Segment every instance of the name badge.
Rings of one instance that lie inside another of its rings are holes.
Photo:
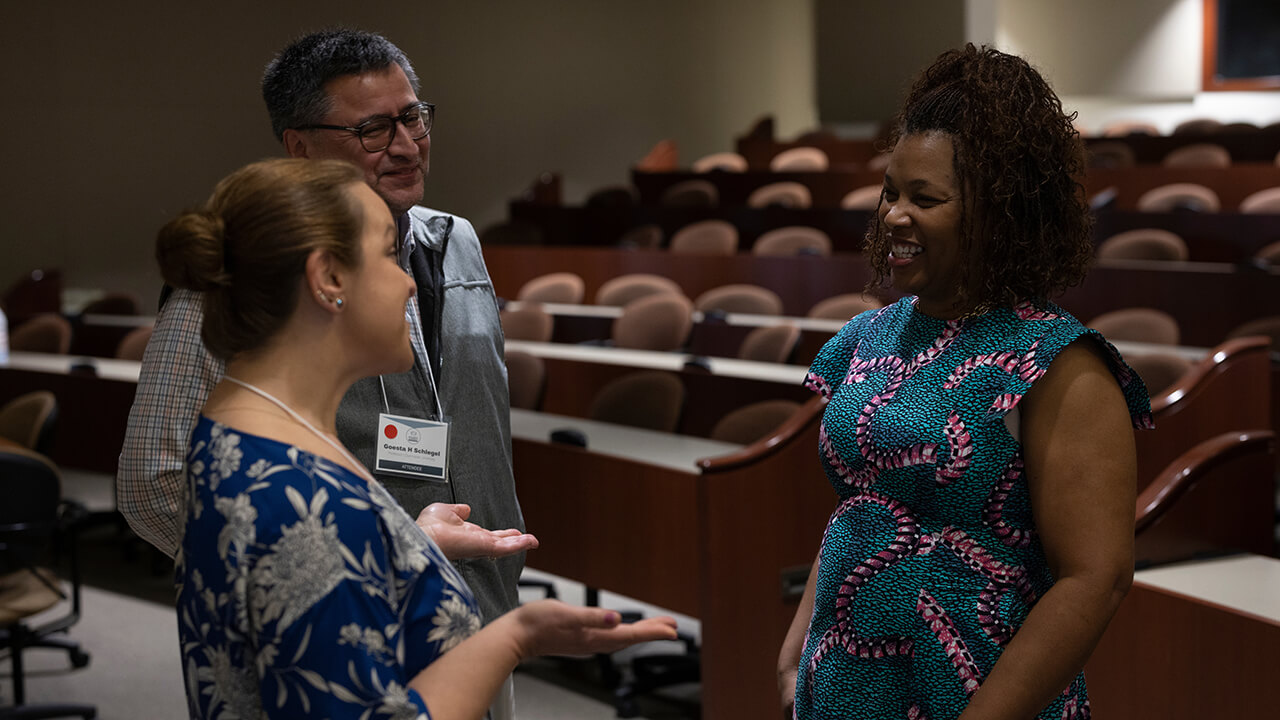
[[[375,471],[405,477],[441,482],[447,482],[449,431],[449,423],[382,413],[379,417],[379,424],[376,440]]]

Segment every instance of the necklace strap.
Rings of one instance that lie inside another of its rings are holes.
[[[335,449],[348,461],[358,474],[368,480],[374,479],[365,466],[354,458],[341,444],[336,442],[309,422],[285,403],[260,388],[229,375],[223,375],[225,379],[254,393],[274,404],[284,411],[293,419]]]

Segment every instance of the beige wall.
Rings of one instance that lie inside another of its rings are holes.
[[[32,267],[61,267],[70,286],[130,289],[152,304],[160,281],[151,256],[154,231],[173,213],[204,198],[219,177],[251,160],[278,154],[257,89],[261,71],[274,52],[296,34],[335,23],[383,31],[410,55],[423,81],[423,97],[439,104],[425,203],[468,216],[480,226],[503,218],[507,201],[544,170],[561,172],[570,203],[599,186],[626,181],[629,166],[661,138],[675,139],[686,163],[701,154],[726,149],[760,114],[773,113],[781,134],[793,134],[816,124],[812,0],[653,0],[646,2],[583,0],[456,0],[400,4],[323,0],[271,3],[234,1],[213,3],[138,2],[118,5],[86,1],[5,6],[5,42],[0,45],[0,117],[5,117],[4,170],[0,177],[0,287]]]

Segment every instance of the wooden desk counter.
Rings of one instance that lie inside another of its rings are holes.
[[[708,720],[776,717],[775,658],[798,602],[797,581],[801,586],[837,497],[822,474],[817,457],[817,425],[824,402],[816,396],[779,431],[773,443],[763,441],[725,455],[734,446],[688,438],[670,441],[671,437],[619,427],[609,430],[579,419],[513,412],[513,456],[517,489],[528,529],[540,537],[541,547],[528,555],[527,565],[699,618],[702,630],[703,716]],[[548,443],[547,431],[571,426],[587,433],[591,449]],[[690,459],[704,450],[717,455],[691,467]]]
[[[1191,720],[1274,717],[1280,704],[1280,651],[1280,560],[1249,554],[1138,571],[1133,586],[1085,669],[1095,717],[1140,720]]]
[[[0,364],[0,403],[34,390],[50,390],[58,398],[59,418],[50,457],[61,466],[95,471],[114,475],[137,385],[140,363],[132,361],[20,352],[11,353],[8,363]]]

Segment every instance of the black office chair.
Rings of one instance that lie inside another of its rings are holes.
[[[96,709],[88,705],[68,704],[26,705],[22,657],[25,650],[38,646],[67,651],[72,668],[81,668],[88,664],[89,656],[73,641],[62,634],[79,619],[81,608],[79,565],[76,553],[75,531],[87,513],[83,507],[61,500],[60,474],[56,466],[44,456],[24,448],[7,447],[0,450],[0,485],[5,499],[0,508],[0,647],[8,650],[12,661],[14,706],[0,709],[0,720],[21,718],[96,717]],[[71,606],[68,613],[37,626],[29,625],[25,620],[68,600]],[[52,557],[54,566],[63,554],[68,557],[71,583],[69,596],[54,571],[44,561]]]

